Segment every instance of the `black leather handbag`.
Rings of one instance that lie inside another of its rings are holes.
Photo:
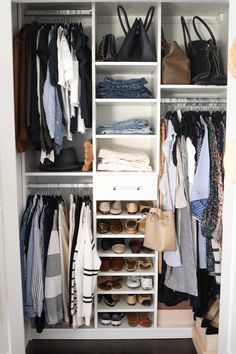
[[[150,27],[152,20],[154,12],[154,7],[150,7],[146,16],[144,23],[141,18],[136,18],[132,26],[130,26],[127,14],[124,8],[120,4],[117,8],[118,15],[121,26],[126,36],[122,44],[119,52],[117,57],[119,61],[156,61],[156,54],[151,43],[147,33]],[[125,27],[121,16],[121,12],[123,13],[125,19],[127,30]]]
[[[98,61],[116,61],[117,59],[116,45],[115,36],[112,34],[106,34],[103,38],[99,46],[98,57]]]
[[[186,53],[190,60],[191,74],[191,81],[193,84],[206,85],[227,85],[227,76],[223,74],[220,65],[218,50],[215,38],[211,30],[204,20],[198,16],[193,16],[193,25],[195,32],[199,39],[197,40],[192,40],[185,20],[183,16],[181,16],[181,20]],[[200,35],[197,29],[196,24],[196,20],[200,21],[205,27],[208,31],[211,37],[209,40],[204,40]]]

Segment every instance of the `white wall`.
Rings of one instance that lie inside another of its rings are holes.
[[[12,44],[11,5],[11,0],[1,0],[0,22],[5,30],[0,31],[0,42],[2,46],[0,58],[0,75],[1,79],[0,92],[0,191],[0,203],[2,208],[1,235],[0,250],[4,255],[0,254],[0,287],[1,305],[3,308],[3,319],[0,328],[0,354],[24,354],[24,329],[23,320],[20,267],[19,248],[19,231],[17,205],[17,194],[16,181],[17,181],[15,152],[14,129],[13,94],[12,50],[11,42]]]
[[[236,308],[235,304],[236,294],[236,185],[231,184],[229,180],[226,177],[225,184],[224,220],[223,221],[224,228],[223,251],[222,279],[222,283],[220,317],[220,331],[219,354],[236,354]],[[235,98],[236,88],[236,80],[228,72],[228,93],[227,116],[227,143],[236,138]],[[236,23],[235,18],[236,8],[236,4],[235,0],[230,0],[229,17],[229,46],[235,36],[236,38]]]

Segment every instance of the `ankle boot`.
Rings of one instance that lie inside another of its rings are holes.
[[[201,327],[207,327],[209,326],[211,322],[219,312],[220,299],[216,299],[210,307],[208,311],[204,317],[202,321]]]
[[[206,333],[207,335],[218,334],[219,328],[219,313],[218,313],[207,328]]]

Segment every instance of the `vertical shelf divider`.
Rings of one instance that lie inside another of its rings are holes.
[[[96,69],[95,65],[96,61],[96,5],[93,1],[92,6],[92,118],[93,116],[92,125],[92,134],[93,154],[94,158],[93,163],[93,176],[96,170],[96,101]],[[93,193],[93,232],[95,243],[95,245],[97,245],[97,241],[96,236],[97,232],[96,221],[96,205],[97,203],[95,199],[95,193]],[[94,293],[94,329],[98,328],[97,302],[97,286]]]

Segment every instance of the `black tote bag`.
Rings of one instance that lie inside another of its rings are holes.
[[[123,42],[117,57],[119,61],[156,61],[156,55],[155,51],[152,46],[149,38],[147,33],[150,27],[154,12],[154,7],[150,7],[146,16],[144,24],[141,18],[136,18],[132,26],[130,26],[127,14],[124,8],[120,4],[117,8],[118,15],[121,26],[126,36]],[[121,12],[122,11],[126,22],[127,30],[125,27],[121,17]]]
[[[221,70],[220,65],[217,46],[215,38],[212,31],[203,19],[198,16],[193,16],[193,25],[195,32],[199,39],[197,40],[192,40],[188,29],[187,25],[183,16],[181,16],[181,20],[183,31],[184,41],[186,53],[190,60],[191,74],[191,80],[193,84],[208,85],[227,85],[227,76],[223,74]],[[209,32],[211,38],[207,40],[202,39],[196,26],[196,20],[202,23]]]

